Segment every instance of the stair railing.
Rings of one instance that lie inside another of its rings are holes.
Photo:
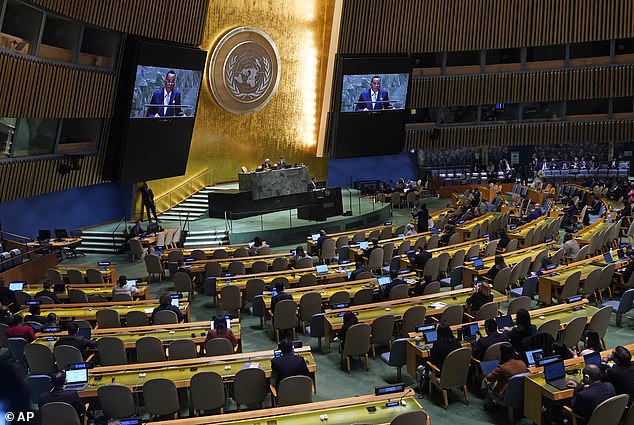
[[[127,217],[124,216],[117,225],[116,227],[111,234],[112,239],[112,243],[114,254],[118,254],[118,251],[116,243],[116,234],[118,230],[122,223],[124,223],[124,229],[127,229],[128,226],[127,221]]]
[[[158,214],[168,211],[201,190],[210,185],[213,184],[213,170],[206,170],[199,173],[167,192],[159,196],[155,197],[155,203]]]

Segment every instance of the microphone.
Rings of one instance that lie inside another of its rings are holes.
[[[403,406],[407,405],[405,404],[407,403],[403,401],[403,398],[411,392],[412,392],[412,388],[410,387],[401,397],[399,400],[399,404]]]

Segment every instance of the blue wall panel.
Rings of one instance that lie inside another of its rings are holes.
[[[130,210],[132,189],[132,185],[120,185],[112,183],[107,183],[46,194],[35,197],[16,200],[5,204],[0,204],[0,222],[4,230],[29,237],[36,237],[39,229],[47,229],[64,228],[68,230],[120,219],[130,215]]]
[[[402,153],[397,155],[374,156],[339,159],[329,159],[328,180],[328,184],[333,187],[340,186],[351,186],[353,181],[360,180],[382,180],[388,182],[391,180],[395,183],[401,177],[407,180],[416,180],[418,176],[417,155],[408,153]]]

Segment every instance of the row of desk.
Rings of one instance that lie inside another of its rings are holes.
[[[150,318],[155,308],[159,306],[159,300],[144,300],[142,301],[114,302],[94,303],[56,304],[44,304],[40,305],[42,315],[45,316],[51,312],[56,314],[59,321],[85,320],[90,321],[96,321],[96,315],[99,310],[106,309],[111,309],[117,311],[122,319],[127,313],[133,311],[141,311]],[[179,308],[186,321],[189,321],[190,314],[189,303],[184,301],[179,302]],[[24,309],[16,313],[24,317],[29,314],[28,309]]]
[[[88,297],[95,296],[112,299],[114,285],[94,284],[70,284],[65,286],[65,292],[55,292],[55,293],[60,301],[68,300],[69,296],[68,291],[72,289],[77,289],[83,291]],[[134,297],[143,300],[149,300],[149,286],[147,282],[141,282],[136,285],[139,293]],[[29,286],[24,288],[23,291],[34,297],[43,288],[33,288]]]

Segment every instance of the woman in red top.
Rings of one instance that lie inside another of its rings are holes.
[[[6,330],[6,334],[7,338],[24,338],[27,342],[31,342],[35,340],[35,336],[32,326],[24,325],[22,316],[17,315],[13,317],[13,323],[11,327]]]
[[[207,334],[205,344],[210,340],[216,338],[224,338],[230,341],[234,349],[234,351],[238,344],[237,337],[232,333],[231,329],[227,328],[224,316],[218,316],[213,318],[214,324],[215,329],[211,329]]]

